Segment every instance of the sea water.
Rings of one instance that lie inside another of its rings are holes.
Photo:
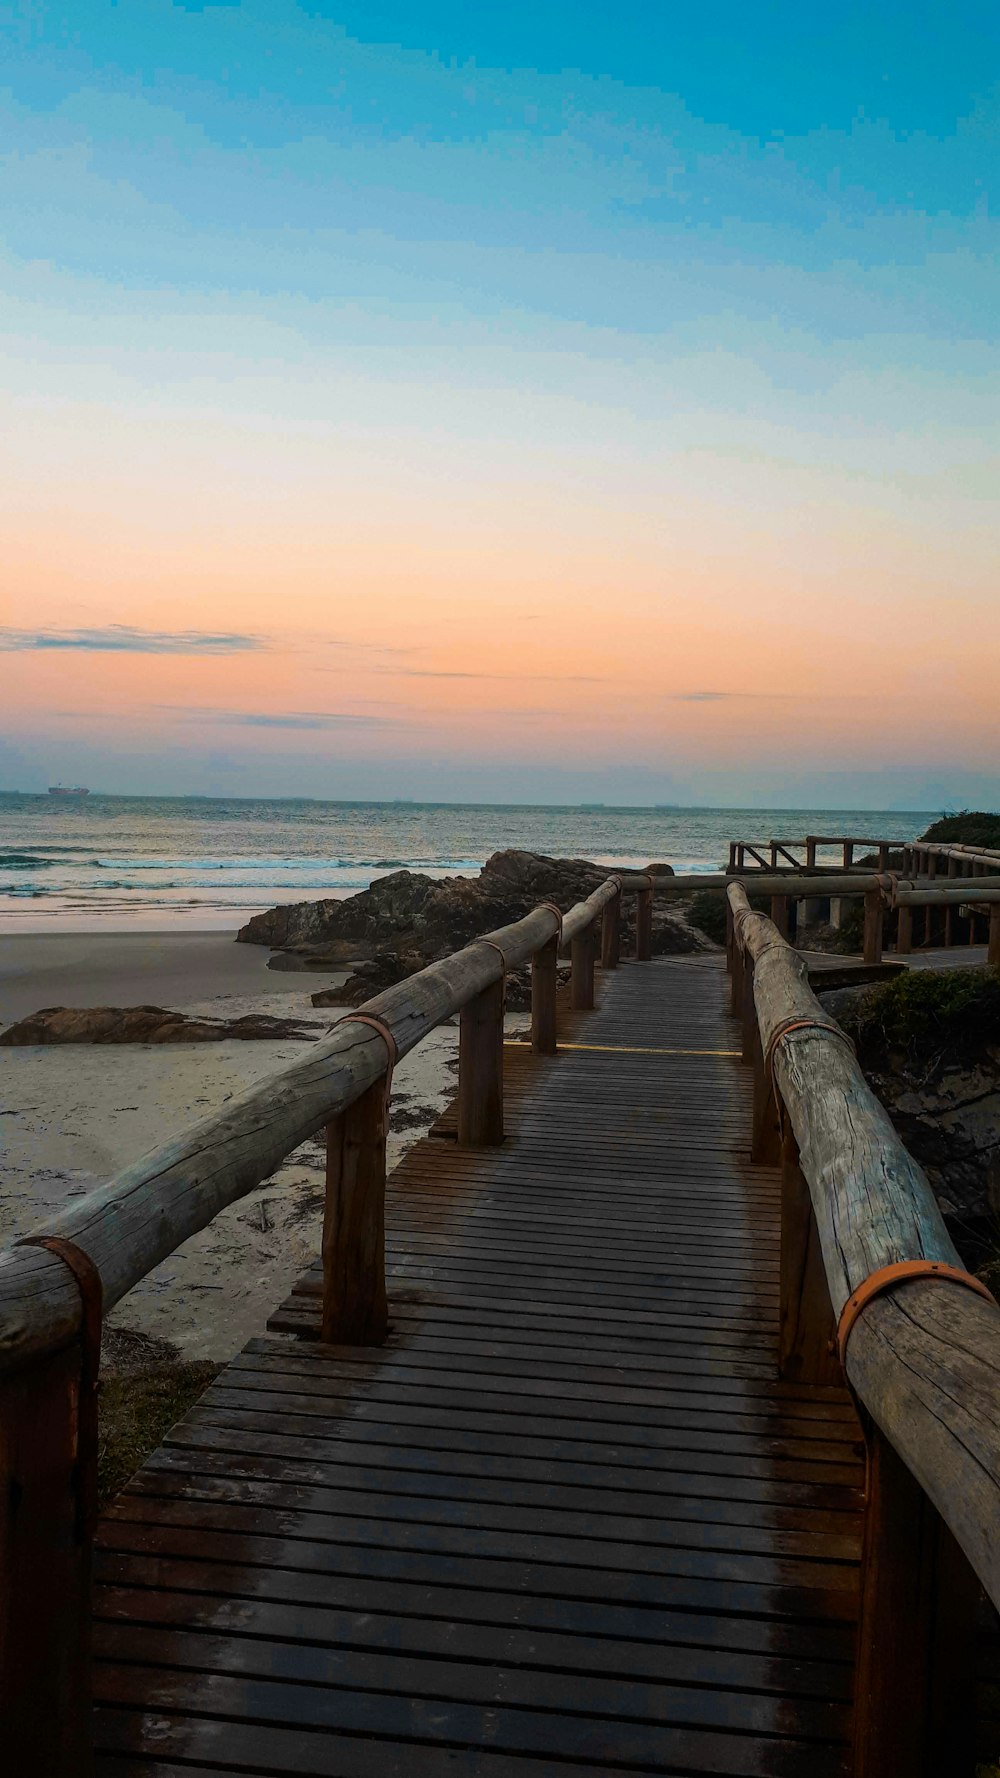
[[[934,816],[926,812],[520,806],[92,796],[69,803],[46,796],[0,793],[0,923],[7,932],[65,928],[225,928],[237,925],[253,911],[279,903],[350,895],[391,871],[408,869],[436,876],[476,873],[489,854],[508,847],[589,859],[614,867],[638,867],[652,861],[670,862],[677,870],[708,872],[726,864],[730,840],[801,839],[811,833],[905,840],[919,836]]]

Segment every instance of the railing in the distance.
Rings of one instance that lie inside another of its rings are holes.
[[[782,1166],[779,1368],[784,1377],[818,1385],[847,1379],[861,1408],[867,1448],[867,1479],[855,1722],[855,1778],[969,1773],[973,1768],[975,1576],[1000,1605],[1000,1309],[961,1265],[926,1178],[867,1085],[847,1038],[809,989],[805,964],[765,915],[752,911],[742,884],[728,888],[731,1010],[743,1017],[743,1055],[754,1067],[753,1159]]]
[[[480,1147],[503,1139],[503,1011],[505,975],[531,961],[533,1048],[543,1054],[557,1048],[557,959],[560,946],[571,951],[571,1000],[575,1008],[593,1006],[596,945],[607,969],[619,963],[621,891],[637,893],[636,957],[651,956],[652,879],[639,873],[608,879],[564,916],[551,903],[463,948],[345,1014],[308,1055],[141,1159],[0,1254],[0,1710],[5,1755],[20,1778],[81,1778],[90,1762],[90,1561],[97,1465],[96,1391],[102,1316],[151,1270],[224,1209],[262,1183],[301,1142],[327,1127],[327,1175],[323,1238],[322,1336],[343,1343],[378,1344],[386,1333],[384,1223],[387,1117],[392,1065],[444,1020],[459,1013],[458,1141]]]

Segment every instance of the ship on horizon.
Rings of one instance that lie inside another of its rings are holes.
[[[53,797],[68,799],[82,799],[89,795],[89,788],[81,786],[67,787],[62,785],[48,786],[48,794]]]

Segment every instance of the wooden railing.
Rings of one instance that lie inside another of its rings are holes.
[[[926,1178],[868,1087],[847,1038],[810,991],[805,964],[765,915],[752,911],[742,884],[729,887],[731,1009],[743,1019],[743,1057],[754,1069],[753,1159],[782,1167],[779,1368],[786,1378],[819,1385],[847,1379],[860,1405],[867,1448],[867,1480],[856,1699],[855,1778],[972,1772],[975,1577],[1000,1606],[1000,1309],[963,1269]]]
[[[823,864],[817,865],[818,848],[841,850],[843,869],[852,868],[855,850],[860,849],[876,854],[879,871],[888,868],[890,855],[902,851],[905,842],[854,837],[809,835],[802,839],[756,841],[734,840],[729,843],[729,871],[745,870],[748,856],[761,869],[774,869],[782,858],[790,866],[800,869],[824,868]]]
[[[323,1237],[322,1336],[342,1343],[377,1344],[386,1333],[384,1214],[387,1125],[392,1066],[443,1020],[459,1013],[458,1141],[479,1147],[503,1139],[503,1006],[506,973],[530,962],[532,975],[531,1042],[539,1054],[557,1049],[557,960],[560,946],[571,952],[571,1005],[582,1009],[594,1004],[594,962],[598,946],[607,969],[619,963],[622,890],[637,896],[636,957],[651,956],[653,880],[641,873],[611,877],[563,916],[551,903],[489,934],[346,1013],[308,1055],[140,1160],[0,1254],[0,1715],[11,1773],[77,1778],[88,1770],[90,1691],[90,1560],[97,1478],[96,1396],[102,1316],[142,1278],[225,1208],[258,1186],[306,1139],[326,1127],[327,1175]]]

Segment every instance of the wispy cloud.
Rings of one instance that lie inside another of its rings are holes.
[[[305,711],[275,712],[243,712],[220,709],[191,708],[168,706],[191,722],[201,721],[221,725],[267,729],[294,730],[318,730],[348,727],[376,727],[399,726],[398,719],[376,716],[361,712],[327,712]]]
[[[669,701],[708,703],[724,701],[782,701],[807,695],[790,693],[713,690],[700,690],[688,692],[673,692],[664,694]],[[808,694],[811,702],[813,694]]]
[[[121,625],[112,625],[101,628],[27,630],[0,628],[0,652],[76,651],[81,652],[192,655],[227,655],[268,649],[269,643],[264,637],[248,633],[209,631],[156,631]]]
[[[370,670],[403,678],[524,683],[607,683],[603,676],[576,674],[538,674],[515,672],[511,673],[447,670],[401,667],[378,667]]]

